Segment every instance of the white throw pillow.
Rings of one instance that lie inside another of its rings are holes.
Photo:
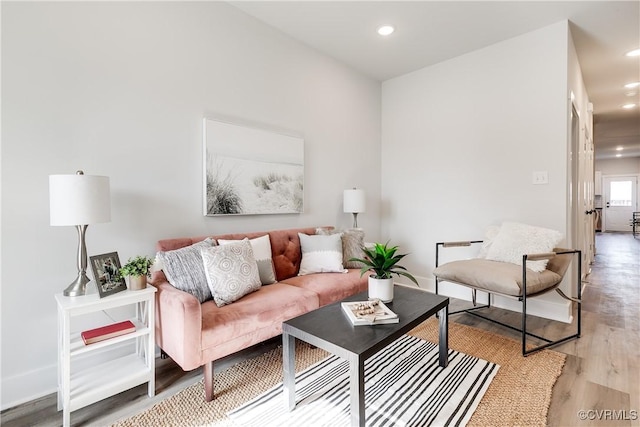
[[[334,229],[330,229],[321,227],[316,229],[316,235],[329,235],[342,233],[342,241],[343,263],[344,268],[358,269],[362,268],[363,264],[356,261],[349,261],[353,258],[363,259],[365,255],[362,249],[365,244],[364,241],[365,232],[361,229],[347,229],[343,231],[338,231]]]
[[[207,281],[204,269],[201,253],[202,248],[212,247],[215,243],[211,238],[207,239],[189,246],[169,251],[160,251],[155,255],[167,279],[174,287],[194,295],[201,303],[212,298]]]
[[[476,258],[486,258],[489,250],[495,238],[498,234],[500,230],[500,226],[488,226],[486,230],[485,229],[485,234],[481,248]]]
[[[276,277],[272,257],[272,253],[269,234],[253,239],[249,239],[258,267],[261,283],[264,285],[272,284],[276,282]],[[237,242],[237,240],[230,240],[218,239],[218,244],[221,245],[227,244],[233,242]]]
[[[558,231],[550,229],[512,222],[504,222],[500,228],[500,230],[489,248],[486,259],[512,263],[522,265],[522,255],[527,254],[550,253],[555,248],[564,236]],[[547,260],[539,261],[527,261],[527,268],[537,272],[542,272],[546,269]]]
[[[250,242],[246,239],[241,241],[229,243],[225,245],[202,249],[202,255],[207,282],[216,304],[219,308],[231,303],[250,293],[259,290],[261,286],[257,265]]]
[[[300,241],[302,254],[299,275],[305,275],[314,273],[329,272],[346,272],[343,266],[342,246],[341,233],[330,235],[307,235],[302,233],[298,233]]]

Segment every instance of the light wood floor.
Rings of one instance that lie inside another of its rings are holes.
[[[567,362],[554,388],[548,419],[549,426],[640,426],[640,238],[635,239],[629,234],[606,233],[597,235],[597,256],[584,288],[583,321],[583,337],[553,348],[567,354]],[[140,386],[72,413],[71,418],[73,426],[105,426],[119,419],[133,415],[174,394],[200,379],[200,370],[185,373],[169,359],[157,359],[156,396],[148,399],[145,386]],[[62,421],[62,413],[56,411],[56,395],[51,395],[4,411],[0,414],[2,426],[60,426]],[[247,358],[254,357],[278,345],[280,341],[275,339],[227,358],[216,364],[216,372]],[[451,320],[519,339],[519,334],[508,329],[466,314],[453,316]],[[568,326],[554,322],[552,326],[545,319],[532,319],[531,326],[545,334],[562,334],[568,330]],[[491,309],[491,315],[514,325],[519,325],[519,315],[505,310]],[[591,420],[581,420],[578,413],[584,410]],[[452,301],[452,310],[464,305],[459,301]]]

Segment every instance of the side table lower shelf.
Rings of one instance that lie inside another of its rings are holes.
[[[135,354],[131,354],[88,368],[72,373],[70,380],[70,411],[74,411],[113,395],[144,383],[149,382],[149,397],[154,395],[155,385],[149,379],[151,370],[145,363],[144,359]]]

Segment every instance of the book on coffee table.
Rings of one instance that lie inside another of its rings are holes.
[[[343,311],[354,326],[398,323],[399,321],[397,314],[390,310],[382,301],[376,300],[372,300],[370,301],[363,301],[343,302],[341,303]]]

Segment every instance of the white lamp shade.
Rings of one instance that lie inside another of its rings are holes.
[[[109,177],[99,176],[77,174],[73,175],[49,175],[50,210],[50,225],[55,226],[73,226],[109,222],[111,213],[110,198],[110,190]]]
[[[366,206],[365,193],[363,189],[350,189],[344,190],[343,201],[343,209],[345,213],[361,213],[366,211]]]

